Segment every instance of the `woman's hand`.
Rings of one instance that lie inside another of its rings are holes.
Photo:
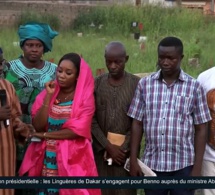
[[[36,137],[42,139],[44,139],[44,133],[46,132],[34,132],[30,134],[29,137],[29,138]]]
[[[15,124],[14,128],[15,130],[15,134],[20,135],[23,137],[27,138],[29,137],[31,133],[35,132],[35,131],[34,127],[30,124],[26,124],[21,121],[21,120],[17,118],[17,120],[16,118],[14,122]]]
[[[50,81],[46,83],[45,82],[45,86],[46,90],[49,95],[53,95],[55,90],[55,81]]]

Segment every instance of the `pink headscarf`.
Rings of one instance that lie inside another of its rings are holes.
[[[92,118],[95,110],[94,93],[94,80],[91,69],[83,59],[81,59],[80,71],[76,87],[72,109],[70,119],[67,120],[62,127],[62,129],[69,129],[81,137],[77,139],[71,140],[57,140],[57,158],[58,172],[59,176],[98,176],[93,154],[92,150],[91,139],[91,126]],[[43,141],[39,143],[31,143],[28,148],[21,166],[19,172],[20,176],[28,172],[28,176],[41,176],[41,173],[44,159],[46,143],[47,142]],[[60,195],[66,195],[71,194],[82,195],[99,195],[101,194],[100,190],[96,189],[60,189]],[[37,112],[40,108],[46,95],[46,90],[44,90],[37,96],[32,108],[32,117],[34,117]],[[60,90],[60,88],[56,80],[56,89],[54,93],[50,103],[50,107],[52,106]]]

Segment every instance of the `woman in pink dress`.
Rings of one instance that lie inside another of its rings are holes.
[[[43,140],[40,142],[32,142],[28,148],[19,172],[21,176],[26,173],[30,176],[45,176],[49,177],[54,176],[97,176],[97,171],[93,155],[91,143],[91,122],[95,110],[93,90],[94,92],[94,80],[91,69],[79,55],[74,53],[70,53],[63,56],[58,63],[57,74],[57,80],[46,83],[45,89],[38,95],[32,107],[32,122],[36,132],[30,135]],[[101,193],[99,189],[48,189],[42,190],[42,188],[38,194],[52,194],[67,195],[71,194],[78,195],[100,195]]]

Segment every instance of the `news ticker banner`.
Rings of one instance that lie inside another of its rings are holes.
[[[203,189],[215,189],[215,177],[156,177],[0,177],[0,189],[7,189],[11,188],[12,189],[16,188],[17,189],[21,188],[44,189],[48,188],[65,189],[98,189],[96,188],[105,189],[118,189],[116,188],[125,189],[133,188],[138,189],[174,189],[178,188]]]

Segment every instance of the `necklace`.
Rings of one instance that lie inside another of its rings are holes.
[[[64,98],[56,98],[55,102],[54,103],[56,104],[60,104],[62,102],[66,102],[67,99],[71,96],[72,96],[75,89],[71,92],[71,93]]]

